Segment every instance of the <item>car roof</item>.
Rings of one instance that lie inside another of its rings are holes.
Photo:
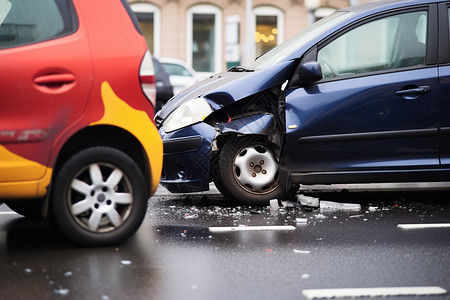
[[[357,13],[375,10],[383,10],[403,7],[424,4],[443,2],[447,1],[445,0],[390,0],[384,0],[380,1],[372,2],[369,3],[357,5],[341,9],[341,11],[347,11]]]

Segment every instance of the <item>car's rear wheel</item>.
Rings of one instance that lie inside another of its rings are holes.
[[[278,174],[279,162],[270,144],[261,138],[255,137],[241,137],[234,139],[229,139],[224,145],[219,156],[216,178],[214,182],[221,193],[228,198],[249,205],[268,205],[270,200],[276,198],[284,198],[286,195],[286,190],[280,185]]]
[[[107,147],[96,147],[84,150],[76,154],[65,163],[58,174],[54,187],[51,202],[52,217],[55,223],[68,238],[78,244],[88,246],[108,246],[122,242],[132,236],[139,227],[145,216],[147,205],[147,197],[145,181],[141,171],[133,159],[119,150]]]

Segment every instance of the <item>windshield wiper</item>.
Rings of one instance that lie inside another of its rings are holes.
[[[256,70],[252,69],[248,69],[242,66],[234,66],[230,68],[229,67],[228,72],[253,72]]]

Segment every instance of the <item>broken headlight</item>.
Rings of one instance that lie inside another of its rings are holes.
[[[203,121],[209,114],[213,112],[212,108],[207,101],[203,98],[195,98],[197,99],[189,100],[182,104],[177,108],[167,117],[163,123],[163,127],[165,132],[169,132],[177,130],[181,128]]]

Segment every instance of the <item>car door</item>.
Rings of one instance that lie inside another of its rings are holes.
[[[316,56],[321,66],[324,78],[316,84],[306,87],[287,91],[286,106],[286,164],[292,172],[293,180],[306,183],[331,182],[377,182],[397,180],[402,181],[406,180],[399,170],[435,168],[439,165],[438,148],[437,100],[438,90],[436,57],[433,53],[436,48],[435,26],[436,4],[401,12],[397,11],[352,25],[319,44]]]
[[[42,178],[47,169],[52,143],[61,132],[67,129],[68,124],[80,117],[84,109],[92,80],[92,68],[88,43],[84,33],[79,27],[74,7],[70,0],[58,1],[45,0],[25,1],[2,0],[0,4],[0,59],[1,63],[0,76],[0,182],[32,181]]]
[[[439,60],[440,64],[439,71],[439,86],[440,90],[438,99],[439,103],[439,123],[440,127],[439,134],[440,160],[442,167],[447,168],[450,166],[450,103],[449,99],[450,91],[450,48],[449,44],[450,36],[449,37],[450,31],[449,27],[450,23],[450,4],[446,3],[441,3],[439,9],[439,18],[440,22],[439,33]]]

